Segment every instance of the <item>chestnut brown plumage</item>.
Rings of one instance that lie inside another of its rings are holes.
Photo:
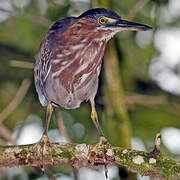
[[[51,106],[60,106],[66,109],[73,109],[80,106],[81,102],[90,100],[92,110],[91,117],[98,131],[100,137],[104,136],[102,131],[98,123],[98,117],[95,108],[94,100],[98,86],[98,77],[100,72],[102,59],[107,41],[113,37],[118,32],[122,30],[147,30],[152,28],[149,26],[124,20],[122,20],[120,16],[110,10],[102,8],[90,9],[78,17],[69,17],[58,21],[50,28],[41,44],[34,71],[34,76],[36,89],[39,96],[40,101],[43,106],[47,106],[47,110],[46,125],[44,134],[47,138],[47,131],[53,108]]]

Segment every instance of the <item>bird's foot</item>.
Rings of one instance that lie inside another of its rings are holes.
[[[44,174],[45,170],[45,156],[50,156],[51,162],[54,163],[54,161],[52,155],[52,147],[49,139],[47,135],[45,134],[43,134],[43,135],[39,142],[38,142],[32,147],[31,151],[27,154],[26,162],[28,165],[30,161],[31,163],[31,156],[37,155],[36,156],[40,159],[42,164],[41,165],[41,169]]]
[[[105,175],[107,179],[108,175],[108,172],[107,163],[110,162],[114,161],[114,152],[111,145],[108,142],[104,136],[101,136],[100,139],[101,140],[90,148],[90,153],[88,157],[88,161],[91,163],[92,161],[94,166],[98,165],[96,166],[100,165],[104,165],[105,169]],[[102,161],[103,159],[103,163]]]

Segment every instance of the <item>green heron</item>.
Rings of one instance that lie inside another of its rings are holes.
[[[47,134],[48,127],[54,107],[58,107],[60,106],[66,109],[73,109],[78,108],[83,101],[90,101],[91,107],[91,117],[96,128],[97,128],[100,139],[100,143],[106,142],[103,132],[100,127],[98,121],[98,116],[95,107],[95,103],[94,99],[96,95],[98,87],[98,77],[100,73],[102,60],[107,42],[118,32],[124,30],[141,30],[143,31],[151,29],[151,27],[143,24],[123,20],[118,14],[110,10],[102,8],[96,8],[87,11],[77,17],[68,17],[58,21],[50,28],[41,44],[38,56],[36,62],[34,72],[35,85],[40,101],[43,106],[47,106],[47,112],[45,128],[41,141],[49,142]]]

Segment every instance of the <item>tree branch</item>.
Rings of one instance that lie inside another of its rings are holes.
[[[7,127],[2,124],[5,119],[14,111],[23,99],[27,92],[30,86],[30,82],[31,83],[29,79],[24,79],[21,84],[21,85],[16,94],[12,100],[2,111],[1,113],[0,111],[0,135],[1,135],[6,139],[10,141],[15,144],[16,144],[16,140],[12,138],[11,132],[10,132]]]
[[[141,151],[126,149],[119,147],[114,147],[107,149],[105,155],[106,159],[106,163],[110,165],[115,164],[121,165],[127,167],[129,171],[134,172],[138,172],[143,175],[154,177],[162,179],[180,179],[180,162],[168,159],[161,154],[159,146],[160,142],[160,135],[158,134],[156,138],[155,147],[153,151],[149,153]],[[79,144],[69,143],[65,144],[55,143],[50,143],[50,148],[48,148],[44,151],[45,165],[50,164],[69,163],[76,168],[85,167],[90,167],[95,166],[104,165],[103,151],[102,147],[97,144]],[[41,166],[42,162],[41,157],[41,152],[37,144],[32,144],[28,145],[2,146],[0,146],[0,167],[26,166]],[[31,152],[30,156],[27,164],[27,153]],[[51,153],[53,158],[53,163],[51,159]],[[35,147],[37,148],[35,151]]]
[[[21,84],[21,85],[13,99],[3,110],[4,111],[0,112],[0,124],[13,112],[23,99],[27,92],[30,86],[30,82],[31,83],[29,79],[24,79]]]
[[[127,19],[132,20],[133,20],[137,13],[141,11],[143,7],[147,4],[149,0],[139,0],[131,10],[132,11],[129,11],[128,15],[126,17]]]

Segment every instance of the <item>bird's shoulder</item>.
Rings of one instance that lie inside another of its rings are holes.
[[[61,44],[62,40],[63,34],[66,30],[71,21],[72,21],[77,18],[73,17],[68,17],[57,21],[50,27],[43,40],[41,44],[40,48],[45,48],[45,47],[49,49],[51,51],[55,48],[53,47],[57,47]]]
[[[63,33],[65,32],[70,22],[76,18],[74,17],[69,17],[62,19],[55,22],[50,28],[46,34],[42,42],[41,43],[38,55],[37,57],[35,69],[36,69],[39,71],[40,66],[43,69],[41,73],[41,78],[43,81],[44,82],[48,76],[49,73],[51,68],[51,61],[54,57],[56,53],[55,51],[60,47],[61,47],[60,44],[64,42],[61,42],[61,41]]]
[[[61,37],[66,30],[70,22],[74,19],[76,18],[74,17],[68,17],[63,19],[62,19],[55,22],[49,29],[40,45],[40,49],[39,54],[42,55],[46,54],[46,52],[51,52],[53,51],[56,46],[57,48],[57,41],[59,45],[60,41],[61,41]]]
[[[77,18],[75,17],[68,17],[57,21],[50,27],[49,31],[57,31],[63,33],[66,29],[71,21]]]

